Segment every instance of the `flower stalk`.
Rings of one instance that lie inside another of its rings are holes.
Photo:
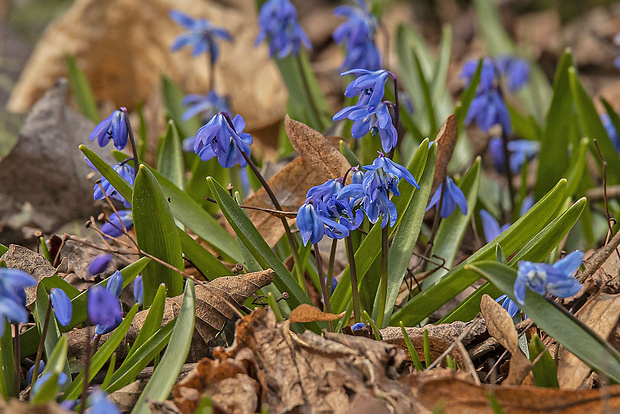
[[[349,260],[350,276],[352,292],[353,305],[354,319],[356,323],[361,322],[361,304],[359,296],[355,260],[353,247],[352,240],[351,236],[346,236],[346,248]]]

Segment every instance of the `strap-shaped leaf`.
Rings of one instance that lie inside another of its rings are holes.
[[[549,302],[544,297],[528,290],[526,294],[524,304],[519,308],[543,330],[576,356],[599,373],[604,375],[616,382],[620,382],[620,353],[601,337],[571,314],[564,309]],[[496,262],[479,262],[479,263],[467,265],[467,269],[477,273],[492,283],[512,300],[514,301],[514,285],[518,270]]]
[[[156,178],[145,166],[141,165],[135,179],[132,202],[133,208],[133,219],[137,242],[141,249],[178,269],[183,270],[184,265],[178,231],[167,200]],[[183,279],[179,273],[155,261],[151,261],[142,271],[144,290],[144,306],[148,307],[152,302],[160,283],[165,283],[167,290],[167,295],[171,297],[179,295],[182,291]]]
[[[173,119],[168,122],[166,133],[162,138],[163,142],[159,146],[159,150],[157,162],[157,170],[172,183],[180,189],[184,189],[184,164],[183,155],[181,149],[181,144],[177,128]]]
[[[162,323],[165,303],[166,294],[165,285],[160,285],[150,308],[149,309],[148,314],[133,344],[131,349],[127,355],[127,358],[131,356],[135,351],[139,347],[159,329]]]
[[[96,124],[100,120],[95,99],[87,78],[84,72],[79,67],[74,56],[68,55],[66,57],[66,62],[70,87],[78,107],[82,113],[84,115]]]

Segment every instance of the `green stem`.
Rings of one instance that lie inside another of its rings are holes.
[[[14,326],[15,330],[14,343],[14,347],[15,369],[14,384],[15,396],[19,397],[20,390],[21,370],[20,342],[20,335],[19,328],[20,324],[15,322]]]
[[[329,261],[328,265],[327,284],[328,290],[331,296],[332,289],[333,277],[333,273],[335,260],[335,256],[337,247],[337,243],[338,239],[332,239],[332,243],[330,253]]]
[[[351,236],[346,236],[346,242],[347,252],[349,260],[350,274],[352,294],[353,303],[354,319],[356,323],[361,321],[361,304],[358,291],[358,284],[357,280],[355,260],[352,240]]]
[[[139,161],[138,157],[136,144],[134,135],[126,108],[122,107],[121,110],[125,115],[125,120],[126,126],[128,130],[129,139],[132,147],[133,159],[135,174],[138,174]]]
[[[313,246],[317,268],[317,272],[319,277],[321,290],[322,291],[324,312],[331,313],[330,295],[327,286],[325,276],[323,272],[322,260],[318,244],[313,244]],[[329,321],[329,330],[333,332],[333,326],[332,321]]]
[[[46,313],[45,319],[41,333],[41,336],[37,352],[31,385],[31,389],[33,387],[35,382],[38,377],[39,371],[39,365],[42,358],[44,347],[44,343],[47,333],[51,318],[51,311],[52,307],[51,302],[48,302],[48,307]]]
[[[90,375],[89,371],[91,359],[91,339],[92,327],[89,325],[87,328],[86,342],[85,347],[85,360],[84,373],[83,386],[81,396],[81,404],[80,413],[83,414],[85,411],[87,405],[88,393],[88,389],[90,381],[89,375]]]
[[[383,322],[387,298],[388,276],[388,251],[389,229],[387,225],[382,228],[381,264],[380,283],[380,295],[379,308],[377,318],[377,324],[380,329],[384,327]]]
[[[323,125],[321,115],[318,109],[313,95],[310,86],[301,56],[299,52],[295,58],[301,78],[305,94],[311,110],[316,120],[317,126],[322,129],[326,127],[326,125]]]

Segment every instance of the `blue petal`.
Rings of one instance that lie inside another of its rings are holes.
[[[582,263],[584,255],[582,251],[576,250],[557,262],[551,266],[572,277]]]
[[[71,300],[63,290],[58,288],[52,288],[50,292],[50,299],[57,321],[63,326],[67,326],[70,324],[72,317],[72,307]]]
[[[490,213],[483,209],[480,210],[480,215],[482,223],[483,230],[487,243],[489,243],[501,234],[499,223],[497,221]]]

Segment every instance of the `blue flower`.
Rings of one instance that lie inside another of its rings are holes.
[[[52,288],[50,292],[50,300],[57,320],[61,325],[66,327],[70,324],[72,317],[72,304],[70,299],[64,291],[64,290],[57,288]]]
[[[106,393],[99,388],[96,388],[90,395],[88,398],[88,408],[89,406],[88,414],[121,414],[120,410],[108,397]]]
[[[359,69],[376,70],[381,67],[381,59],[375,43],[375,36],[378,25],[376,17],[371,13],[363,0],[356,0],[358,7],[350,6],[339,6],[334,11],[335,15],[347,18],[348,20],[337,27],[333,34],[334,41],[339,44],[345,44],[347,53],[342,67],[350,69]]]
[[[466,215],[468,211],[467,201],[462,191],[454,182],[450,177],[447,177],[445,181],[440,184],[430,201],[426,211],[430,210],[431,207],[440,205],[439,204],[444,183],[446,183],[446,189],[444,193],[440,214],[441,218],[447,218],[453,213],[457,204],[463,215]]]
[[[382,101],[385,91],[385,84],[389,76],[389,72],[385,70],[370,71],[365,69],[354,69],[341,73],[341,76],[352,75],[360,75],[348,85],[345,91],[345,96],[351,98],[360,95],[358,105],[378,105]]]
[[[396,145],[398,139],[398,135],[391,118],[388,107],[383,101],[375,106],[366,105],[362,106],[351,106],[344,108],[333,116],[334,121],[347,118],[354,121],[351,131],[353,138],[360,139],[369,132],[374,136],[378,131],[380,136],[383,150],[387,152],[391,151]]]
[[[528,261],[519,261],[518,272],[514,287],[514,294],[518,303],[523,304],[525,299],[526,289],[527,288],[541,295],[548,293],[557,297],[566,298],[576,295],[581,289],[581,283],[573,276],[583,261],[583,252],[576,250],[552,265],[544,263],[535,263]]]
[[[530,161],[537,155],[540,150],[540,142],[529,140],[514,140],[507,143],[507,148],[510,155],[509,160],[510,168],[513,173],[518,173],[526,161]],[[503,141],[502,138],[494,137],[489,142],[489,151],[493,160],[494,166],[497,171],[501,173],[505,172],[505,167]]]
[[[96,334],[101,335],[114,329],[122,320],[121,307],[117,296],[101,286],[95,286],[88,290],[87,303],[87,309],[89,318],[93,324],[97,325],[95,330]]]
[[[28,313],[26,309],[26,296],[23,288],[36,285],[36,280],[27,273],[17,269],[9,269],[0,267],[0,339],[4,333],[6,320],[10,323],[24,323],[28,322]]]
[[[123,279],[122,275],[120,271],[116,270],[107,280],[106,289],[111,293],[118,298],[123,288]]]
[[[469,108],[465,121],[466,124],[470,124],[473,120],[482,131],[488,132],[490,128],[498,124],[502,126],[504,133],[511,134],[511,122],[509,113],[505,103],[500,94],[497,90],[494,89],[487,92],[481,93],[474,97]]]
[[[133,292],[135,302],[139,303],[142,308],[143,304],[143,280],[141,275],[139,275],[134,279]]]
[[[207,19],[195,19],[184,13],[172,9],[169,14],[172,19],[178,24],[188,31],[177,37],[171,47],[171,51],[176,51],[186,46],[193,46],[192,55],[194,57],[207,52],[210,54],[210,59],[212,66],[217,61],[219,54],[216,38],[221,38],[230,42],[233,40],[229,32],[222,28],[213,26]]]
[[[478,94],[487,92],[497,87],[498,70],[491,58],[483,58],[480,80],[477,89]],[[479,60],[470,60],[465,63],[459,76],[459,79],[464,79],[466,88],[468,86],[476,71],[479,64]]]
[[[245,123],[243,119],[240,115],[236,115],[232,121],[234,129],[230,126],[224,114],[220,112],[216,115],[205,125],[198,130],[194,146],[194,150],[204,162],[216,156],[218,157],[218,161],[223,167],[229,168],[237,164],[244,168],[247,164],[243,156],[242,151],[249,157],[251,152],[250,145],[254,142],[250,134],[242,132],[245,127]]]
[[[526,60],[507,55],[497,57],[497,65],[501,74],[508,80],[508,86],[510,91],[514,93],[520,89],[529,81],[530,73],[530,69],[529,64]]]
[[[358,331],[364,328],[365,328],[366,325],[364,323],[360,322],[356,323],[351,326],[351,329],[353,332]]]
[[[120,110],[116,110],[107,118],[98,124],[91,133],[89,138],[90,142],[96,139],[100,147],[104,147],[112,140],[115,146],[119,150],[123,150],[126,146],[128,142],[128,133],[129,135],[126,108],[121,108]]]
[[[31,384],[33,379],[34,371],[36,364],[33,364],[29,369],[27,373],[27,384]],[[40,360],[39,363],[38,376],[39,378],[45,368],[45,364],[43,360]]]
[[[54,374],[58,374],[57,385],[64,385],[67,381],[67,375],[63,372],[57,373],[50,371],[44,373],[36,380],[32,388],[32,394],[36,396],[43,386]]]
[[[481,216],[483,230],[487,243],[489,243],[500,235],[504,231],[510,226],[510,224],[506,224],[500,227],[498,222],[490,213],[483,209],[480,209],[480,218]]]
[[[504,294],[502,295],[496,299],[496,302],[501,303],[503,308],[506,309],[510,316],[514,318],[518,311],[519,313],[519,308],[517,304],[510,299],[507,295]]]
[[[123,197],[118,192],[108,181],[105,177],[101,177],[100,182],[101,185],[95,183],[93,198],[96,200],[101,200],[105,198],[104,194],[110,198],[121,202],[126,207],[131,207],[131,204]],[[114,164],[113,168],[121,177],[131,185],[133,185],[135,178],[135,171],[132,166],[125,162]]]
[[[119,213],[114,213],[109,217],[108,222],[104,223],[101,228],[102,232],[111,238],[120,237],[123,233],[123,227],[128,231],[133,228],[133,221],[132,210],[121,210],[117,212]]]
[[[181,102],[182,106],[187,106],[188,108],[182,115],[182,120],[188,120],[197,115],[200,115],[202,119],[210,119],[219,112],[230,112],[229,102],[226,96],[221,96],[213,91],[209,91],[206,95],[192,94],[185,96]]]
[[[273,57],[277,52],[278,58],[282,59],[292,53],[295,57],[298,53],[302,43],[307,50],[312,48],[310,41],[306,34],[297,22],[297,12],[292,3],[288,0],[268,0],[261,8],[259,15],[259,34],[255,42],[255,47],[267,38],[269,44],[270,56]]]
[[[620,153],[620,137],[608,113],[603,113],[600,117],[603,124],[607,132],[607,133],[611,140],[615,150]]]
[[[103,273],[108,267],[113,259],[113,254],[106,253],[98,256],[93,259],[89,265],[87,269],[88,273],[93,276]]]

